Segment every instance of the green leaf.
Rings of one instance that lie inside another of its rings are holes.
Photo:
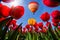
[[[1,26],[1,28],[0,28],[0,38],[1,38],[1,40],[4,40],[5,39],[5,35],[6,35],[8,29],[8,27],[10,23],[7,24],[7,26],[5,26],[5,28],[2,30],[2,27],[4,24],[1,23],[5,22],[5,25],[6,25],[6,23],[7,21],[12,20],[11,16],[10,18],[8,18],[2,22],[0,23]],[[10,22],[11,22],[11,21]],[[1,31],[2,30],[2,31]]]
[[[28,34],[28,40],[31,40],[31,35],[28,31],[27,36]]]
[[[32,37],[30,33],[28,32],[27,31],[25,40],[32,40]]]
[[[10,17],[8,18],[7,18],[4,20],[0,22],[0,33],[2,29],[2,28],[7,25],[5,24],[10,21],[9,20],[13,19],[14,18]]]
[[[52,30],[49,26],[49,31],[51,35],[53,38],[53,40],[58,40],[58,37],[54,30]]]
[[[19,35],[18,31],[17,31],[20,26],[21,28],[22,22],[18,27],[18,28],[16,28],[15,32],[14,30],[11,36],[7,38],[9,39],[7,40],[16,40],[17,38],[18,33]]]
[[[25,40],[28,40],[28,36],[26,36]]]

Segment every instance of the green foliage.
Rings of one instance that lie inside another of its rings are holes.
[[[17,27],[16,30],[13,31],[8,30],[8,27],[11,20],[14,19],[10,17],[10,18],[8,18],[4,20],[2,22],[0,22],[0,40],[60,40],[60,30],[59,30],[56,28],[56,30],[52,30],[52,28],[48,28],[48,31],[46,33],[42,33],[42,32],[35,32],[35,31],[32,31],[32,32],[27,32],[23,34],[22,31],[18,32],[18,28],[22,26],[22,23]],[[9,23],[6,25],[7,22],[9,21]],[[23,30],[21,29],[21,30]],[[9,20],[10,20],[10,21]],[[4,29],[3,28],[4,28]]]

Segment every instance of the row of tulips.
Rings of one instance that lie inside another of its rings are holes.
[[[24,7],[22,6],[18,6],[14,7],[13,5],[10,9],[8,6],[4,5],[1,3],[0,4],[0,40],[18,40],[18,34],[21,34],[19,32],[21,28],[22,23],[19,25],[16,24],[17,20],[23,16],[24,14]],[[4,2],[9,2],[9,0],[0,0]],[[11,0],[11,1],[12,1],[13,0]]]
[[[60,20],[59,22],[60,18],[59,19],[60,15],[60,11],[59,10],[55,10],[50,14],[52,15],[48,14],[48,12],[46,12],[41,15],[40,16],[41,20],[47,23],[44,25],[43,22],[37,23],[35,19],[33,18],[31,18],[28,20],[28,24],[23,28],[22,29],[22,24],[24,23],[22,23],[19,25],[16,24],[16,19],[13,19],[16,17],[3,17],[1,14],[0,21],[0,40],[60,40]],[[52,21],[50,22],[49,23],[50,18],[51,15]],[[54,26],[54,30],[52,29]],[[20,12],[20,11],[19,10],[19,12]],[[15,16],[15,15],[14,14],[14,16]]]
[[[13,6],[10,8],[7,6],[0,3],[0,17],[4,17],[5,18],[10,16],[14,18],[14,19],[18,19],[22,17],[24,14],[24,7],[22,6],[17,6],[15,7]]]
[[[24,23],[22,23],[19,25],[16,24],[17,21],[16,20],[20,18],[24,15],[24,7],[20,6],[15,6],[17,7],[12,6],[11,8],[7,7],[7,6],[0,3],[0,40],[60,40],[60,11],[58,10],[54,10],[51,14],[51,15],[47,12],[46,12],[41,15],[40,16],[40,17],[43,22],[42,22],[38,23],[36,21],[34,18],[30,18],[28,21],[28,24],[23,28],[22,29],[22,24]],[[59,1],[55,0],[57,1],[52,0],[54,1],[50,0],[43,0],[43,3],[47,6],[51,7],[55,7],[59,5],[60,1],[58,0]],[[50,15],[52,19],[51,22],[49,22],[50,18]],[[44,22],[46,22],[45,26],[43,23]],[[2,1],[5,2],[6,2],[6,0]],[[54,30],[52,29],[54,26]],[[48,1],[48,5],[47,3]],[[34,1],[34,3],[35,3],[35,2]]]

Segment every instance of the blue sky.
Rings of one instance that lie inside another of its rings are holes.
[[[19,5],[24,6],[25,10],[24,16],[17,21],[17,24],[21,24],[19,23],[23,22],[23,28],[27,23],[29,22],[27,22],[29,18],[35,18],[37,22],[41,22],[43,21],[39,18],[42,13],[47,12],[51,14],[52,11],[55,10],[60,10],[60,6],[53,8],[48,7],[43,4],[42,0],[17,0],[19,4]],[[33,2],[31,1],[35,1],[39,3],[39,7],[37,11],[36,11],[34,16],[33,13],[29,10],[28,6],[29,2]],[[4,3],[2,4],[10,6],[12,4],[8,3]],[[50,19],[50,21],[51,21],[51,20]]]

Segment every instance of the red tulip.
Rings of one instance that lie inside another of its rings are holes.
[[[58,10],[54,10],[51,14],[52,18],[56,19],[60,19],[60,11]]]
[[[58,26],[59,31],[60,30],[60,26]]]
[[[17,30],[15,29],[19,26],[16,24],[16,20],[12,20],[10,23],[9,28],[13,30]],[[8,21],[7,25],[9,23]]]
[[[27,24],[26,27],[27,29],[31,28],[29,24]]]
[[[1,0],[4,2],[8,3],[13,1],[15,0]]]
[[[23,28],[22,32],[23,34],[27,32],[27,28]]]
[[[3,17],[1,17],[0,20],[0,22],[6,19]]]
[[[35,29],[38,29],[39,27],[38,23],[35,23],[34,26]]]
[[[58,2],[54,0],[55,1],[51,0],[43,0],[43,2],[46,6],[51,7],[57,7],[59,4],[59,2]]]
[[[12,28],[12,30],[16,30],[17,26],[16,24],[15,26],[10,28]]]
[[[33,29],[32,28],[28,28],[30,29],[27,31],[31,33]]]
[[[13,18],[17,19],[21,18],[24,14],[24,7],[22,6],[17,6],[13,8],[11,8],[10,14]]]
[[[42,32],[41,28],[40,30],[36,31],[39,33]]]
[[[10,24],[11,26],[13,23],[13,28],[16,24],[16,20],[12,20]]]
[[[53,23],[53,25],[57,27],[58,25],[58,23]]]
[[[10,23],[9,28],[11,31],[16,30],[16,28],[19,26],[17,24],[13,26],[13,24],[11,24]]]
[[[36,32],[38,32],[38,29],[36,28],[33,30]]]
[[[0,2],[0,13],[1,15],[1,10],[2,4]]]
[[[42,32],[45,33],[47,32],[48,28],[44,26],[43,28],[42,26]]]
[[[2,4],[0,2],[0,7],[2,7]]]
[[[18,32],[21,32],[22,31],[22,27],[21,25],[18,29]]]
[[[40,29],[41,28],[43,27],[43,23],[41,22],[38,24]]]
[[[52,26],[50,22],[48,22],[47,21],[46,26],[52,28]]]
[[[9,16],[10,8],[4,5],[3,5],[0,10],[1,10],[1,14],[0,12],[1,16],[6,17],[8,17]]]
[[[52,22],[57,23],[59,23],[59,20],[58,19],[54,19],[53,17]]]
[[[50,18],[50,14],[49,16],[48,12],[43,13],[40,17],[43,21],[48,21]]]

